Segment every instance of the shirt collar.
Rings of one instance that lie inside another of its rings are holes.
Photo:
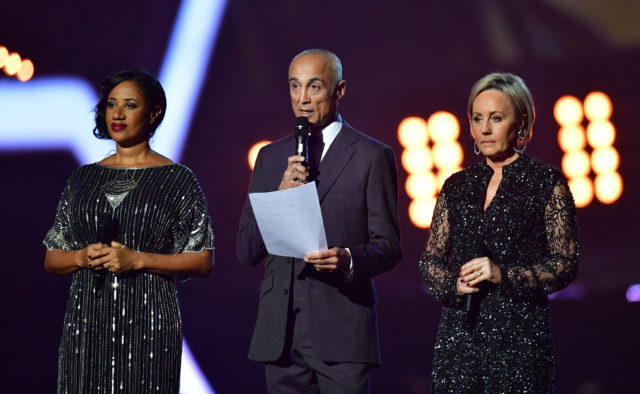
[[[323,159],[330,146],[337,136],[340,131],[342,127],[343,121],[339,113],[334,121],[328,125],[319,132],[324,144],[323,153],[322,151],[321,159]]]
[[[331,144],[336,137],[340,130],[342,126],[343,121],[339,113],[334,121],[321,130],[320,133],[325,147],[325,151]]]

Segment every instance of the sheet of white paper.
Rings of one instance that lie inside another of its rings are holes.
[[[315,181],[304,185],[285,190],[261,193],[250,193],[249,198],[259,229],[268,252],[273,255],[303,258],[310,252],[327,249],[327,242]]]

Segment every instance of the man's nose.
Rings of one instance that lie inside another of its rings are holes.
[[[301,92],[300,100],[302,103],[306,103],[310,102],[310,96],[308,93],[307,89],[302,89]]]

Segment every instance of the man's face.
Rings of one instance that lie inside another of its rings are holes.
[[[339,82],[334,90],[330,63],[326,57],[320,54],[310,53],[297,58],[291,65],[289,69],[289,86],[293,111],[296,117],[306,117],[317,129],[325,126],[336,118],[337,112],[337,102],[344,94],[346,84],[343,80]]]

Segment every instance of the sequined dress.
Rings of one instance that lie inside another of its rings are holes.
[[[548,393],[554,391],[554,355],[549,306],[547,295],[565,287],[575,278],[579,262],[575,205],[563,174],[554,168],[524,154],[503,168],[503,177],[495,196],[484,213],[483,209],[487,187],[493,171],[484,161],[453,175],[444,184],[435,208],[430,234],[419,262],[420,272],[432,295],[443,307],[434,352],[431,386],[431,393]],[[468,328],[464,326],[463,298],[456,293],[457,270],[470,259],[487,255],[501,269],[502,281],[498,286],[485,286],[476,314]]]
[[[88,269],[81,269],[73,273],[58,358],[58,393],[178,393],[179,386],[182,334],[182,327],[175,283],[172,277],[146,272],[118,275],[110,273],[100,275]],[[48,249],[78,250],[98,241],[102,217],[114,218],[117,240],[132,250],[164,254],[213,250],[213,236],[205,198],[193,173],[184,165],[174,164],[136,168],[114,168],[91,163],[74,171],[64,188],[53,226],[43,240]]]

